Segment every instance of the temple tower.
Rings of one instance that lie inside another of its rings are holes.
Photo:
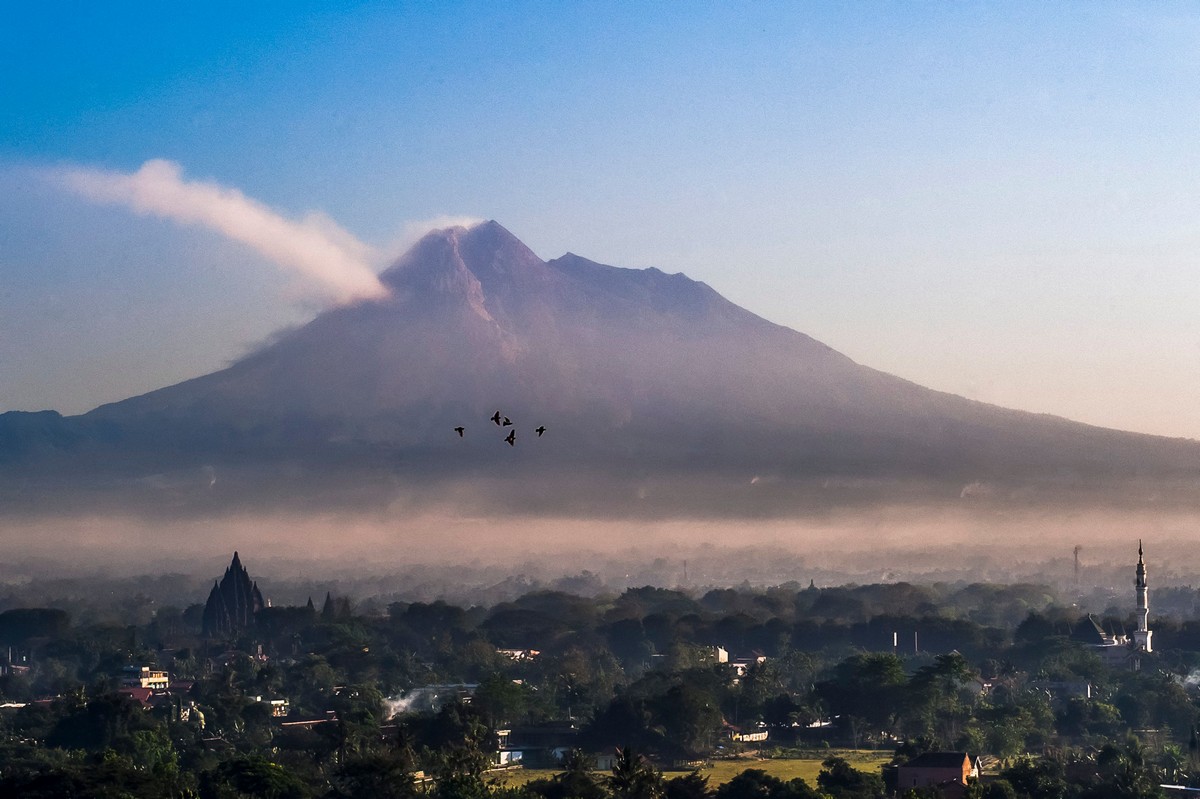
[[[203,632],[205,636],[232,637],[249,628],[254,622],[255,614],[265,606],[262,596],[255,582],[251,580],[246,569],[241,564],[239,554],[235,552],[230,566],[219,583],[215,583],[210,593],[203,615]]]
[[[1148,590],[1146,578],[1146,569],[1143,558],[1142,543],[1139,539],[1139,559],[1137,564],[1135,584],[1137,604],[1136,618],[1137,628],[1133,634],[1133,643],[1136,650],[1152,652],[1152,632],[1148,627],[1148,617],[1149,613],[1148,600]]]

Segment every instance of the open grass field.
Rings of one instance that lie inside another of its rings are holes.
[[[854,768],[872,773],[879,773],[880,767],[891,760],[892,752],[865,750],[830,750],[810,757],[767,759],[736,759],[712,761],[711,766],[701,769],[701,773],[709,777],[709,782],[712,787],[725,783],[746,769],[760,769],[784,781],[799,777],[814,787],[824,759],[831,756],[844,757]],[[518,769],[495,775],[503,785],[520,785],[535,779],[550,777],[559,772],[554,770]],[[663,773],[667,779],[687,773],[685,771],[667,771]]]

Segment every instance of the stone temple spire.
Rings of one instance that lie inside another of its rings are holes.
[[[1148,600],[1148,588],[1146,578],[1146,569],[1143,557],[1142,543],[1139,539],[1139,557],[1136,569],[1135,587],[1137,603],[1136,618],[1137,627],[1133,634],[1134,648],[1146,652],[1152,652],[1152,632],[1148,627],[1148,617],[1149,613]]]
[[[242,566],[239,556],[236,551],[230,564],[219,583],[215,583],[208,598],[203,615],[203,631],[205,636],[233,637],[253,625],[255,614],[265,606],[262,596],[255,582],[251,580],[246,569]]]

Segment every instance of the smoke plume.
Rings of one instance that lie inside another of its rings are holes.
[[[90,168],[67,168],[54,173],[58,182],[77,194],[94,202],[125,206],[140,214],[165,218],[181,224],[205,227],[246,245],[280,267],[299,276],[338,303],[381,297],[388,293],[371,266],[373,251],[322,213],[311,213],[299,220],[290,219],[233,188],[210,182],[185,180],[178,163],[157,159],[147,161],[133,174]]]

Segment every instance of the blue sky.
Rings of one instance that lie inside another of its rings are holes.
[[[758,314],[816,337],[863,363],[966,397],[1133,430],[1200,437],[1200,287],[1196,265],[1200,187],[1200,10],[1191,5],[898,3],[633,4],[629,3],[209,4],[189,10],[134,4],[7,9],[0,37],[0,410],[50,408],[76,412],[221,367],[280,328],[310,318],[323,303],[254,249],[217,233],[83,197],[46,176],[64,168],[130,174],[154,158],[177,163],[187,179],[221,184],[292,220],[317,210],[386,260],[421,221],[450,215],[497,219],[546,259],[570,250],[602,262],[686,272]]]

